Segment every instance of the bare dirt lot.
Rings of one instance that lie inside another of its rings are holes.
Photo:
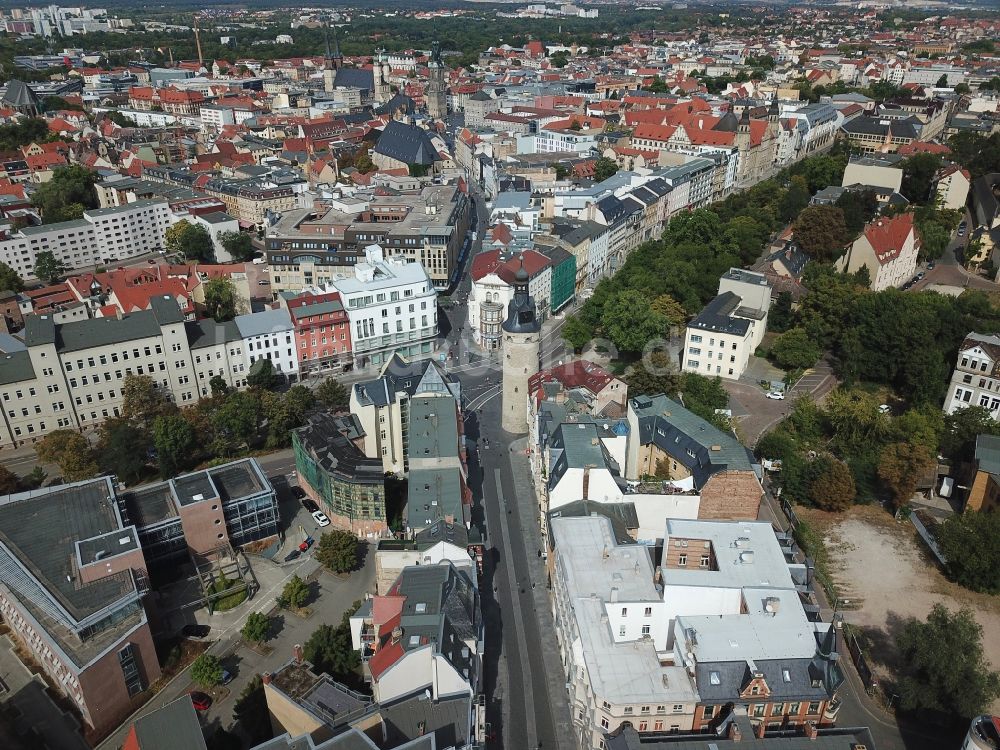
[[[846,621],[862,630],[870,646],[869,651],[883,682],[891,684],[896,660],[894,645],[897,629],[909,617],[924,620],[934,604],[941,603],[953,610],[965,606],[970,608],[983,629],[983,650],[995,669],[1000,669],[1000,597],[976,594],[948,581],[939,570],[909,521],[896,523],[881,507],[859,506],[842,515],[806,509],[798,509],[799,516],[816,528],[826,543],[830,562],[830,571],[839,593]],[[991,707],[995,713],[1000,709],[1000,700]]]

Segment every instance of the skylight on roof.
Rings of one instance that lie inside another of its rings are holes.
[[[721,685],[721,677],[719,671],[710,671],[710,684],[715,685]]]

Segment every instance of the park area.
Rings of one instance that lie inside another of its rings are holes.
[[[984,651],[993,669],[1000,669],[1000,597],[972,592],[946,579],[909,521],[896,521],[877,505],[856,506],[842,515],[798,507],[795,512],[824,540],[827,553],[827,569],[839,596],[839,605],[846,623],[854,626],[879,680],[890,696],[898,666],[896,640],[903,623],[910,617],[924,621],[934,605],[939,603],[953,611],[963,607],[969,608],[982,629]],[[1000,713],[1000,699],[991,705],[993,713]]]

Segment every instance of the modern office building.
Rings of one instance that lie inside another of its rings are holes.
[[[364,436],[361,425],[354,416],[336,417],[327,413],[311,414],[307,425],[292,431],[292,443],[300,485],[307,495],[316,502],[334,525],[362,536],[373,538],[383,535],[389,529],[386,511],[384,473],[381,460],[366,457],[361,448]]]

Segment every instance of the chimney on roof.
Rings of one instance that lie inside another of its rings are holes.
[[[730,722],[727,735],[729,740],[735,743],[741,742],[742,734],[740,729],[735,720]]]
[[[804,733],[806,737],[811,740],[816,740],[818,736],[818,731],[816,725],[814,721],[807,721],[804,726]]]
[[[755,728],[755,736],[759,739],[763,740],[765,738],[766,730],[766,725],[764,721],[760,721]]]
[[[270,684],[272,680],[272,676],[270,672],[265,672],[262,676],[262,684],[266,685]]]
[[[293,647],[293,655],[296,663],[301,664],[303,660],[303,647],[299,644],[295,644]]]

